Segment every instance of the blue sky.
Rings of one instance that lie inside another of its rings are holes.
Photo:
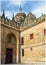
[[[37,17],[41,16],[42,12],[44,14],[46,14],[46,0],[0,0],[1,8],[0,15],[2,15],[2,11],[4,10],[5,12],[5,16],[11,19],[12,19],[12,16],[14,12],[14,16],[18,11],[19,13],[19,10],[20,4],[22,8],[24,13],[29,14],[27,13],[31,12]]]

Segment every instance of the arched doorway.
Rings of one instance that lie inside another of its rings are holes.
[[[9,64],[10,64],[14,61],[11,59],[13,59],[12,55],[13,57],[13,49],[11,48],[6,48],[6,62],[4,63]]]
[[[16,56],[17,43],[16,36],[12,33],[11,33],[7,35],[6,38],[6,56],[5,63],[8,64],[12,64],[13,62],[13,56],[15,55]],[[16,61],[15,60],[15,62],[16,62]]]

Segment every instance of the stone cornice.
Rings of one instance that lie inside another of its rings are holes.
[[[0,24],[6,27],[8,27],[17,31],[20,31],[20,29],[9,25],[2,23]]]
[[[28,29],[34,26],[39,24],[40,23],[44,22],[45,20],[45,18],[46,14],[44,15],[43,15],[40,17],[36,19],[31,23],[30,21],[30,23],[26,23],[23,27],[20,27],[20,28],[13,25],[13,21],[12,23],[11,21],[12,25],[10,25],[10,21],[7,21],[6,23],[2,21],[1,24],[10,28],[14,29],[18,31],[23,31]],[[15,25],[15,22],[14,23]],[[6,24],[7,23],[9,24]]]

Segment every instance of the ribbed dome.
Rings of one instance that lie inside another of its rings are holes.
[[[15,15],[18,16],[26,16],[26,14],[22,12],[22,9],[20,5],[19,12]]]
[[[15,20],[16,18],[17,22],[21,22],[24,21],[24,20],[26,16],[26,14],[22,12],[22,8],[20,7],[19,11],[15,16]]]
[[[26,16],[26,14],[24,13],[17,13],[15,17],[18,16]]]
[[[24,21],[24,20],[26,16],[26,14],[24,13],[17,13],[15,17],[15,18],[17,22],[21,22]]]

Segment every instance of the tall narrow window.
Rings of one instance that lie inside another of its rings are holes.
[[[30,39],[33,39],[33,34],[34,33],[30,34]]]
[[[46,29],[44,29],[44,33],[46,36]]]
[[[11,43],[12,41],[12,36],[9,36],[8,38],[8,42]]]
[[[24,49],[22,49],[22,56],[24,56]]]
[[[24,45],[24,37],[22,37],[21,39],[22,43],[21,41],[22,45]]]

